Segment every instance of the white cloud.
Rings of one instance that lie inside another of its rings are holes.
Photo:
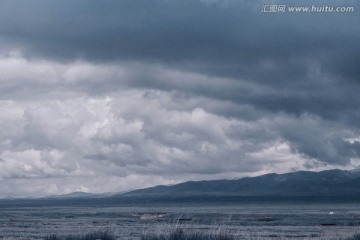
[[[324,155],[328,149],[339,143],[333,140],[353,137],[345,127],[310,115],[298,117],[286,114],[276,114],[265,112],[247,104],[238,104],[225,100],[213,98],[187,91],[192,82],[199,78],[201,84],[195,85],[202,88],[208,84],[214,84],[216,89],[219,85],[230,87],[232,80],[215,79],[210,77],[151,66],[145,67],[141,64],[95,65],[87,63],[61,63],[30,61],[18,56],[0,59],[0,69],[4,74],[0,81],[0,91],[5,93],[0,101],[0,124],[2,128],[0,135],[0,177],[2,182],[0,191],[3,195],[24,196],[30,195],[34,196],[66,193],[74,191],[113,192],[150,186],[158,184],[169,184],[183,181],[220,178],[235,178],[269,172],[284,172],[292,170],[304,169],[312,164],[313,169],[327,164],[315,166],[320,161],[307,152],[309,146],[303,143],[312,137],[314,141],[328,140],[319,153]],[[186,86],[178,91],[140,86],[136,87],[132,81],[140,81],[142,74],[137,73],[139,69],[151,74],[153,78],[161,79],[165,78],[179,85],[182,78],[187,79]],[[227,113],[233,110],[238,111],[235,117]],[[317,132],[318,138],[312,136],[313,131]],[[247,89],[256,88],[250,84]]]

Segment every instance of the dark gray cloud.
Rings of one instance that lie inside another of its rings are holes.
[[[308,168],[316,169],[338,167],[350,168],[359,165],[360,116],[359,79],[360,52],[359,3],[353,0],[286,1],[286,6],[354,6],[354,13],[260,13],[261,7],[271,1],[233,0],[218,1],[194,0],[144,0],[98,1],[94,0],[62,1],[34,0],[26,1],[0,1],[0,123],[3,129],[0,133],[0,179],[12,187],[1,187],[0,191],[7,194],[31,194],[25,186],[16,193],[11,193],[11,189],[20,186],[26,179],[37,187],[32,192],[46,194],[79,190],[102,191],[101,184],[108,179],[115,179],[120,183],[108,191],[195,179],[227,178],[276,171],[285,171]],[[40,178],[52,179],[49,185],[41,185]]]
[[[356,10],[359,6],[358,1],[292,1],[289,6],[325,5],[334,6],[355,6],[355,13],[333,14],[320,13],[306,14],[264,14],[259,11],[266,1],[165,1],[124,0],[100,2],[94,1],[2,1],[0,31],[3,47],[20,48],[28,57],[46,58],[63,61],[71,61],[79,59],[96,62],[117,61],[135,61],[157,63],[176,69],[198,72],[206,75],[229,78],[235,81],[250,81],[267,87],[277,92],[271,95],[267,91],[256,94],[250,92],[242,94],[241,86],[220,91],[210,86],[199,88],[196,82],[188,86],[180,86],[187,91],[236,102],[254,104],[259,107],[272,111],[284,111],[297,114],[309,112],[327,117],[333,117],[333,108],[351,112],[357,108],[348,101],[359,103],[357,98],[347,100],[340,97],[359,90],[358,80],[360,76],[358,70],[360,51],[358,44],[360,40],[360,32],[356,24],[360,17]],[[178,90],[180,83],[141,76],[133,85],[171,90]]]

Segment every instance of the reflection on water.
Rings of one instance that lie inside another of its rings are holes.
[[[142,234],[169,231],[175,227],[181,227],[187,229],[196,229],[196,231],[226,231],[236,235],[240,239],[259,238],[263,239],[290,238],[296,239],[341,238],[354,234],[360,230],[360,204],[285,204],[264,203],[260,204],[212,205],[201,206],[197,205],[136,207],[109,206],[87,207],[0,207],[0,239],[36,239],[40,239],[52,233],[65,234],[78,234],[98,229],[107,229],[114,232],[116,236],[122,239],[138,239]]]

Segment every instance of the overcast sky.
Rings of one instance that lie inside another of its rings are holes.
[[[0,8],[0,197],[42,196],[80,191],[91,192],[116,192],[162,184],[172,184],[189,180],[218,179],[231,179],[273,172],[281,173],[300,170],[351,169],[360,166],[360,2],[353,0],[296,0],[278,1],[289,6],[354,6],[354,13],[261,13],[262,4],[276,4],[276,0],[95,0],[1,0]]]

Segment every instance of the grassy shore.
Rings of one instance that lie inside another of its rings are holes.
[[[94,231],[96,232],[92,232],[82,235],[63,235],[53,234],[46,237],[45,240],[116,240],[115,235],[108,231]]]
[[[215,233],[203,234],[195,232],[193,233],[187,233],[181,229],[176,229],[171,232],[167,234],[148,234],[141,236],[141,240],[235,240],[235,237],[229,234],[225,233]],[[54,234],[46,237],[45,240],[116,240],[117,238],[111,232],[107,231],[97,231],[89,233],[82,235],[58,235]]]
[[[209,233],[189,232],[182,229],[175,229],[167,233],[149,234],[145,234],[140,237],[141,240],[236,240],[237,238],[229,233],[221,232],[213,233]],[[122,238],[116,238],[114,234],[108,231],[96,231],[81,235],[61,235],[53,234],[48,236],[43,240],[119,240]],[[354,234],[353,236],[346,238],[337,238],[337,240],[360,240],[360,234]],[[282,240],[285,238],[277,238]],[[278,240],[275,237],[274,240]],[[326,238],[322,240],[327,240]]]
[[[141,236],[141,240],[235,240],[235,237],[229,234],[225,233],[212,233],[206,234],[196,233],[186,233],[181,229],[177,229],[175,230],[169,234],[148,235]]]

